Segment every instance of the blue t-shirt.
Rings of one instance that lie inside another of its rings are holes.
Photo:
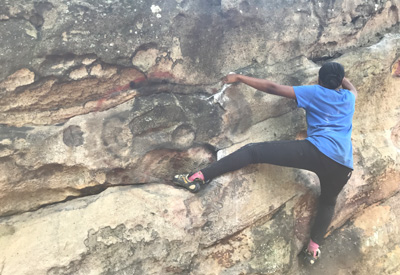
[[[351,137],[352,129],[352,120],[355,109],[355,95],[350,91],[345,89],[335,90],[325,88],[319,85],[313,85],[309,86],[299,86],[293,87],[296,97],[298,107],[306,109],[306,118],[308,126],[307,133],[307,139],[319,149],[324,154],[335,161],[347,167],[353,169],[353,157]]]

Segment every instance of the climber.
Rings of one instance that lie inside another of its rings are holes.
[[[319,178],[321,191],[317,213],[314,223],[311,229],[311,237],[308,245],[305,250],[306,260],[312,265],[320,255],[319,246],[333,217],[337,197],[340,192],[351,176],[353,167],[352,145],[351,141],[352,121],[357,93],[355,88],[348,79],[344,77],[345,73],[342,65],[335,62],[324,63],[319,71],[318,85],[300,86],[295,87],[280,85],[268,80],[260,79],[237,74],[230,74],[223,78],[224,84],[235,83],[243,83],[264,92],[296,100],[298,107],[305,109],[308,127],[306,140],[278,141],[252,143],[245,146],[227,156],[192,174],[183,174],[174,176],[173,181],[177,186],[185,188],[194,193],[199,191],[201,187],[214,178],[228,172],[236,170],[250,164],[261,163],[304,169],[314,172]]]

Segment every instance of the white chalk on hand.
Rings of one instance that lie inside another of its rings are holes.
[[[231,86],[231,84],[224,84],[221,90],[217,93],[207,98],[207,100],[212,99],[210,98],[214,98],[214,102],[216,103],[216,102],[220,101],[223,95],[223,93],[227,88]]]
[[[223,94],[226,89],[232,85],[233,84],[224,84],[220,91],[209,97],[206,99],[208,100],[212,98],[214,99],[214,103],[220,102],[222,100]],[[228,74],[235,74],[235,72],[231,72]]]

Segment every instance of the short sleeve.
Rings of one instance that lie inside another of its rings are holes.
[[[295,86],[293,87],[296,97],[297,104],[299,108],[305,108],[305,109],[309,106],[310,102],[314,95],[315,89],[315,85],[309,85],[307,86]]]

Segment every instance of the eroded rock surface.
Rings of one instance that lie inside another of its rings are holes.
[[[0,9],[0,142],[0,274],[322,274],[397,274],[400,242],[398,221],[400,180],[399,154],[400,138],[400,92],[399,63],[400,56],[399,1],[213,1],[170,0],[158,2],[146,1],[47,1],[2,1]],[[303,266],[297,255],[308,239],[310,223],[314,216],[318,192],[318,181],[312,173],[267,165],[254,165],[216,179],[197,195],[171,187],[171,175],[200,168],[250,142],[303,138],[306,125],[303,112],[290,100],[263,94],[243,85],[232,85],[217,103],[208,98],[221,88],[220,78],[230,71],[266,78],[288,85],[304,85],[316,83],[319,65],[326,60],[340,61],[346,68],[346,74],[359,90],[353,128],[355,169],[351,179],[339,198],[334,219],[322,250],[322,260],[313,268]]]

